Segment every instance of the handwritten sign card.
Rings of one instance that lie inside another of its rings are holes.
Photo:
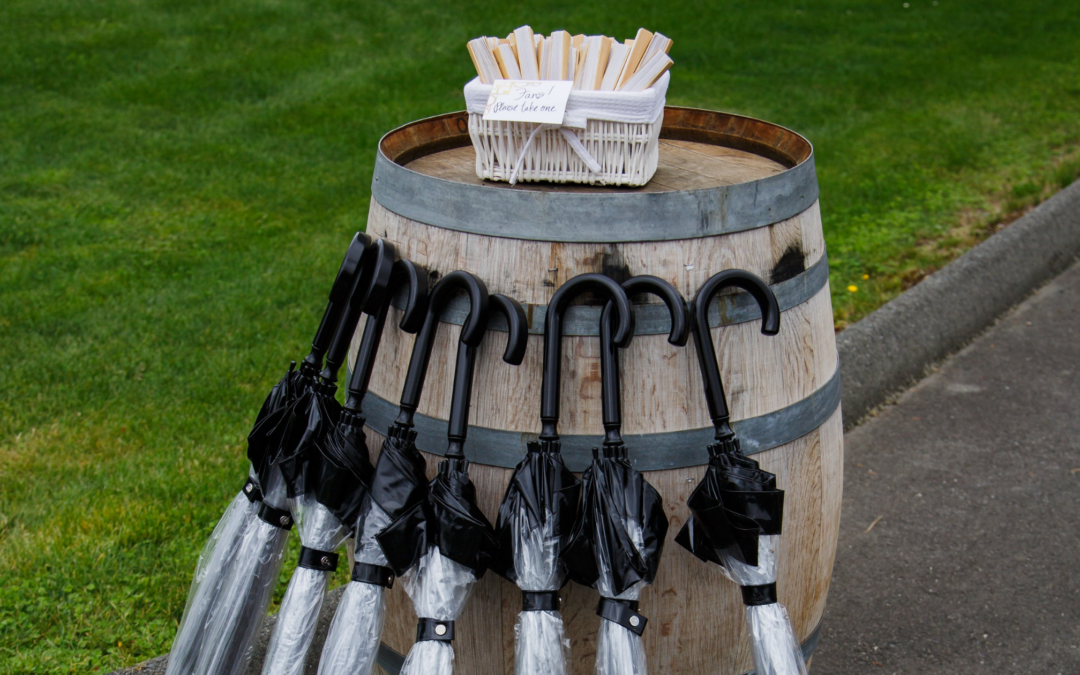
[[[484,121],[511,121],[550,124],[562,124],[569,95],[573,87],[573,82],[568,80],[526,81],[498,79],[494,82],[483,117]]]

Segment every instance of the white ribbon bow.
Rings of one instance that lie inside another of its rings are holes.
[[[566,126],[553,124],[538,124],[531,134],[522,148],[509,178],[509,185],[516,185],[518,173],[522,166],[527,152],[539,132],[546,129],[558,129],[572,149],[593,173],[598,173],[602,172],[602,167],[588,151],[575,132]]]

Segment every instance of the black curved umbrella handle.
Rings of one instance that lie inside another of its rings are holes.
[[[544,348],[541,411],[542,430],[539,436],[541,440],[554,441],[559,439],[558,430],[561,376],[561,344],[563,315],[572,299],[583,292],[592,291],[604,296],[615,305],[618,315],[618,324],[612,341],[620,348],[626,348],[633,336],[633,316],[627,294],[618,283],[605,275],[594,273],[587,273],[576,276],[565,283],[556,291],[549,303],[545,323],[545,339]]]
[[[524,309],[520,302],[513,298],[502,294],[490,295],[490,311],[503,314],[507,322],[509,332],[505,350],[502,357],[505,362],[515,366],[521,365],[528,346],[528,333],[529,323]]]
[[[366,322],[361,342],[348,386],[345,409],[360,414],[362,401],[367,392],[392,299],[397,289],[404,285],[406,289],[406,304],[399,328],[408,333],[416,333],[422,325],[428,306],[427,272],[424,268],[404,258],[394,263],[383,301],[374,314]],[[366,312],[370,303],[364,305]]]
[[[350,243],[329,294],[329,301],[312,343],[312,349],[302,362],[314,371],[318,370],[329,347],[356,280],[364,253],[371,243],[370,237],[363,233],[357,232]]]
[[[613,338],[615,305],[609,301],[602,312],[600,326],[602,402],[602,416],[605,433],[604,446],[622,445],[621,428],[621,390],[617,348]],[[689,335],[690,321],[685,300],[674,286],[662,279],[649,275],[638,275],[624,282],[622,287],[628,296],[644,293],[651,293],[661,298],[668,309],[671,319],[671,328],[668,339],[669,344],[681,347],[686,345]]]
[[[478,348],[459,341],[456,361],[448,429],[449,444],[446,456],[450,458],[464,458],[463,448],[468,429],[472,387]],[[508,341],[502,358],[507,363],[516,366],[522,363],[527,346],[528,330],[528,321],[523,307],[517,300],[500,294],[490,296],[489,311],[503,314],[506,318],[509,328]]]
[[[365,251],[361,271],[357,274],[351,296],[336,331],[330,348],[326,355],[325,367],[319,376],[327,383],[336,383],[337,373],[347,357],[348,348],[362,312],[366,306],[376,307],[385,297],[396,255],[396,251],[393,245],[385,239],[380,239],[373,242]]]
[[[458,290],[465,290],[470,300],[470,310],[461,330],[459,341],[474,348],[482,341],[486,327],[489,299],[487,288],[483,281],[470,273],[462,271],[454,271],[441,278],[432,289],[424,321],[415,340],[401,398],[399,412],[394,424],[411,428],[413,424],[413,417],[419,404],[442,309]]]
[[[726,400],[708,319],[708,308],[714,296],[725,288],[736,287],[748,291],[759,305],[762,313],[762,334],[771,336],[779,333],[780,310],[774,293],[765,282],[755,275],[743,270],[733,269],[723,271],[713,276],[699,289],[692,303],[692,313],[694,325],[694,341],[710,414],[716,433],[715,440],[724,440],[734,435],[728,423],[730,415]]]

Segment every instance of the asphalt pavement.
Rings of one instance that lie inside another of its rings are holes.
[[[1056,278],[908,392],[845,436],[845,481],[840,539],[821,641],[812,662],[812,672],[825,675],[884,674],[1080,674],[1080,263]]]

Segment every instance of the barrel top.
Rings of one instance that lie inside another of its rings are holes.
[[[404,166],[411,171],[464,184],[489,186],[502,189],[535,192],[609,193],[630,190],[640,193],[681,191],[738,184],[782,173],[787,168],[777,161],[737,149],[691,141],[664,139],[659,142],[659,157],[657,171],[649,183],[638,188],[568,184],[520,182],[513,186],[503,182],[486,181],[477,176],[475,168],[475,152],[471,145],[437,152],[417,157]]]
[[[411,123],[388,133],[380,142],[372,188],[373,198],[387,209],[412,220],[439,227],[491,236],[549,241],[600,242],[671,240],[720,235],[769,225],[796,216],[817,201],[818,190],[811,143],[798,134],[768,122],[721,112],[667,107],[661,132],[657,173],[648,184],[639,188],[520,182],[515,186],[477,178],[466,112],[451,113]]]

